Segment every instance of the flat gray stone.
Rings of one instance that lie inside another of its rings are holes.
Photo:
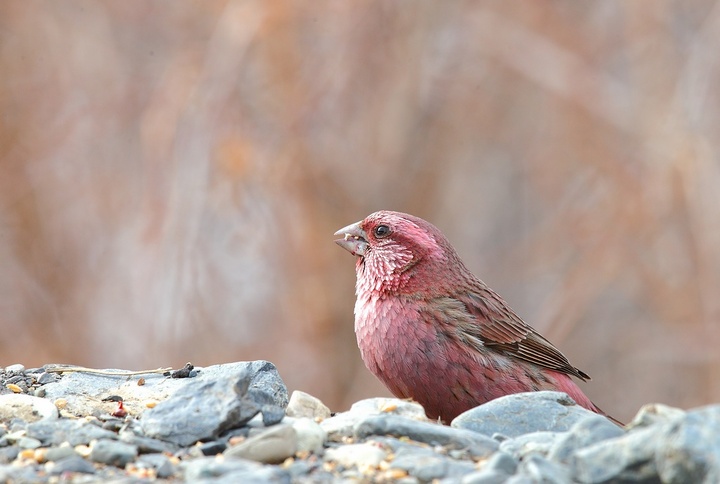
[[[229,448],[222,454],[228,458],[241,458],[269,464],[277,464],[294,455],[297,450],[297,434],[293,426],[286,423],[270,428],[258,435],[253,436],[235,446]]]
[[[497,433],[510,437],[516,437],[523,434],[541,431],[551,431],[556,432],[569,430],[577,422],[596,414],[577,405],[566,393],[544,391],[514,394],[501,397],[462,413],[452,421],[451,426],[455,428],[467,429],[490,436]]]
[[[523,459],[530,455],[539,455],[544,457],[548,455],[551,449],[562,436],[563,433],[543,431],[526,434],[510,439],[504,441],[500,443],[500,450],[513,456],[518,459]]]
[[[76,456],[70,456],[53,463],[53,465],[49,467],[49,475],[61,475],[67,473],[72,473],[95,474],[96,470],[92,463],[79,456],[75,455]]]
[[[27,425],[27,436],[38,439],[46,446],[59,445],[65,442],[72,446],[89,444],[91,441],[101,439],[116,439],[118,435],[113,432],[100,427],[84,420],[59,419],[55,421],[41,421]]]
[[[134,461],[138,454],[136,447],[116,440],[107,440],[103,439],[93,443],[89,458],[94,462],[112,465],[118,467],[123,467],[128,463]]]
[[[388,435],[398,437],[406,437],[416,441],[434,445],[439,445],[454,449],[469,449],[477,457],[489,456],[498,449],[498,442],[488,437],[478,433],[461,429],[453,429],[446,426],[425,421],[419,421],[395,415],[372,415],[359,420],[354,427],[354,434],[357,438],[362,439],[372,435]]]

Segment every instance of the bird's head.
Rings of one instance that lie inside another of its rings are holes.
[[[459,260],[454,250],[441,231],[425,220],[404,213],[388,211],[379,211],[370,215],[363,220],[347,226],[334,233],[344,237],[335,241],[340,246],[358,257],[357,267],[358,283],[364,282],[369,290],[383,290],[395,292],[409,291],[418,283],[427,284],[433,273],[439,271],[444,271],[450,261]]]

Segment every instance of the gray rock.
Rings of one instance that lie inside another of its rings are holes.
[[[658,474],[662,482],[673,483],[699,482],[712,483],[720,482],[720,405],[714,405],[690,411],[682,419],[672,419],[663,425],[662,444],[658,446],[655,457]]]
[[[240,458],[265,463],[275,464],[283,461],[289,457],[293,456],[297,450],[297,434],[294,428],[288,424],[282,424],[271,428],[258,435],[253,436],[233,447],[228,448],[223,454],[226,458]]]
[[[178,450],[178,446],[171,443],[148,437],[137,435],[133,432],[128,430],[121,430],[118,435],[120,441],[137,447],[139,453],[160,453],[164,452],[173,453]]]
[[[464,462],[451,459],[444,455],[436,453],[430,449],[414,446],[404,446],[397,453],[388,466],[392,469],[401,469],[407,472],[411,476],[422,482],[429,482],[435,480],[440,480],[446,478],[457,478],[473,472],[475,468],[474,464],[469,461]]]
[[[48,461],[59,461],[71,457],[78,456],[73,447],[67,446],[60,446],[58,447],[52,447],[48,449],[45,454],[45,459]]]
[[[217,460],[213,457],[206,457],[183,462],[180,466],[185,481],[196,483],[207,482],[218,483],[257,482],[286,483],[290,482],[289,474],[277,468],[267,467],[253,461],[242,459]]]
[[[227,449],[227,444],[222,441],[216,440],[214,441],[206,442],[202,444],[194,446],[190,451],[191,455],[195,455],[194,451],[197,450],[198,451],[197,456],[203,455],[204,456],[211,456],[221,454]]]
[[[47,471],[50,475],[61,475],[67,473],[72,473],[95,474],[97,469],[91,463],[79,456],[70,456],[52,463],[52,465],[46,465]]]
[[[179,391],[188,387],[197,388],[199,382],[212,382],[227,376],[232,381],[231,388],[245,376],[250,375],[247,385],[247,391],[266,393],[277,406],[284,408],[287,404],[287,390],[272,363],[263,361],[229,363],[196,369],[197,376],[193,378],[170,378],[154,372],[130,377],[122,374],[122,370],[105,370],[112,374],[100,375],[80,371],[65,373],[59,381],[45,385],[46,397],[52,401],[63,397],[67,402],[64,412],[77,416],[95,415],[109,412],[117,406],[114,402],[102,402],[103,398],[113,395],[121,397],[131,415],[139,416],[151,411],[146,406],[147,401],[162,402],[169,399]],[[144,380],[144,385],[137,385],[140,378]]]
[[[128,444],[114,440],[103,439],[95,442],[92,446],[89,458],[94,462],[112,465],[119,467],[123,467],[128,463],[134,461],[138,454],[137,448]]]
[[[16,444],[20,449],[36,449],[42,445],[40,440],[30,437],[21,437]]]
[[[15,460],[19,453],[20,449],[14,445],[10,447],[0,447],[0,464],[8,464]],[[1,478],[0,482],[4,482]]]
[[[159,453],[152,453],[148,454],[144,454],[139,456],[136,462],[136,465],[155,470],[157,477],[163,479],[169,478],[174,476],[176,472],[175,466],[166,455]]]
[[[522,459],[529,455],[533,455],[547,456],[551,449],[562,436],[562,433],[554,432],[541,431],[526,434],[510,439],[503,441],[500,445],[500,450],[513,456],[518,459]]]
[[[612,439],[608,439],[576,451],[571,457],[570,462],[573,478],[582,483],[638,482],[659,482],[657,470],[655,464],[655,455],[660,443],[660,437],[662,430],[659,425],[630,432],[624,436]]]
[[[212,367],[215,371],[202,370],[199,375],[188,384],[179,389],[169,398],[143,414],[141,422],[142,431],[146,436],[175,443],[182,446],[189,445],[200,440],[217,438],[224,431],[242,426],[258,413],[265,400],[274,401],[277,407],[284,407],[287,403],[287,391],[274,365],[265,361],[255,361]],[[264,400],[259,405],[256,400]],[[252,399],[245,396],[252,395]]]
[[[40,385],[44,385],[58,381],[61,377],[56,373],[52,373],[43,371],[36,376],[37,381]],[[45,392],[45,389],[42,391]]]
[[[390,464],[390,469],[400,469],[406,471],[410,475],[421,481],[427,482],[445,477],[448,471],[448,458],[437,455],[408,454],[397,456]],[[468,472],[473,472],[471,468]]]
[[[116,439],[117,435],[113,432],[83,420],[60,419],[56,421],[41,421],[27,425],[27,436],[35,438],[41,441],[44,446],[59,445],[67,441],[72,446],[83,444],[86,445],[94,440],[103,439]]]
[[[619,427],[604,417],[597,415],[579,421],[566,433],[561,434],[560,438],[553,444],[547,456],[550,460],[562,463],[568,463],[574,452],[580,449],[605,440],[622,436],[625,432]]]
[[[565,431],[578,421],[597,414],[578,406],[566,393],[543,391],[514,394],[501,397],[467,411],[455,418],[450,425],[455,428],[467,429],[490,436],[497,432],[510,437],[516,437],[523,434],[540,431]]]
[[[563,484],[572,482],[570,473],[568,469],[556,463],[552,462],[537,454],[529,455],[522,460],[518,469],[518,474],[529,477],[533,482],[547,484]]]
[[[318,398],[301,391],[296,390],[291,394],[286,411],[287,416],[299,418],[302,417],[314,419],[323,420],[330,417],[331,413],[328,407],[323,404]]]
[[[502,451],[498,451],[490,457],[484,465],[483,470],[485,469],[495,471],[509,475],[515,474],[518,464],[518,460],[511,455]]]
[[[362,439],[372,435],[389,435],[397,437],[407,437],[413,440],[433,445],[439,445],[457,449],[469,449],[475,457],[489,456],[498,449],[498,444],[495,440],[475,432],[461,429],[454,429],[438,424],[414,420],[409,418],[393,415],[373,415],[359,420],[354,427],[354,435],[358,438]]]
[[[339,442],[348,437],[352,437],[355,424],[361,417],[372,415],[397,415],[423,421],[428,421],[422,406],[414,402],[392,398],[373,398],[359,401],[352,405],[349,411],[340,413],[324,420],[320,423],[321,427],[327,432],[329,440]]]
[[[25,366],[21,364],[15,364],[5,367],[5,372],[8,373],[23,373],[25,370]]]
[[[699,482],[713,483],[720,481],[720,405],[714,405],[687,412],[680,416],[676,415],[650,426],[635,428],[622,437],[606,440],[575,452],[570,461],[574,478],[582,482],[650,481],[672,483]]]
[[[58,411],[54,404],[49,400],[25,394],[17,394],[12,393],[0,395],[0,421],[10,421],[11,419],[18,418],[28,422],[34,422],[46,420],[54,420],[58,418]]]
[[[482,469],[482,470],[470,473],[462,477],[461,484],[503,484],[507,482],[510,477],[509,475],[500,471],[489,469]]]

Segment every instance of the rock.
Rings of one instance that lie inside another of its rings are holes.
[[[694,410],[689,412],[680,418],[672,418],[663,425],[662,438],[663,444],[656,449],[655,460],[661,482],[674,483],[701,482],[714,483],[720,482],[720,405],[714,405]]]
[[[518,474],[529,477],[531,482],[535,482],[551,484],[563,484],[571,482],[570,471],[563,466],[552,462],[537,454],[531,454],[522,460],[518,469]]]
[[[572,456],[570,462],[573,478],[579,482],[588,483],[597,483],[618,481],[639,482],[650,482],[657,481],[658,475],[654,460],[657,449],[660,443],[659,439],[661,431],[660,427],[650,427],[645,429],[640,429],[617,438],[605,440],[593,445],[577,450]]]
[[[328,407],[323,404],[318,398],[301,391],[296,390],[291,394],[286,411],[286,416],[299,418],[302,417],[314,419],[323,420],[330,417],[331,413]]]
[[[359,401],[354,404],[349,411],[340,413],[334,416],[324,420],[320,423],[321,427],[327,432],[329,440],[338,442],[353,435],[353,429],[356,422],[360,417],[371,415],[395,415],[402,416],[423,421],[428,421],[422,406],[414,402],[391,398],[373,398]]]
[[[518,460],[511,455],[502,451],[498,451],[489,458],[483,467],[483,470],[490,470],[499,472],[507,475],[511,475],[515,473],[518,465]]]
[[[455,428],[467,429],[490,436],[496,433],[501,433],[509,437],[514,437],[531,432],[546,431],[556,432],[569,430],[571,426],[580,420],[597,415],[579,406],[565,393],[557,392],[543,391],[514,394],[501,397],[467,411],[457,417],[451,422],[451,426]]]
[[[153,453],[141,455],[137,458],[136,465],[151,469],[154,469],[158,478],[165,479],[172,477],[176,474],[176,469],[175,467],[167,456],[160,453]]]
[[[202,382],[215,381],[220,378],[227,377],[232,381],[232,386],[249,376],[246,391],[268,394],[275,404],[284,408],[287,404],[287,390],[271,362],[263,361],[230,363],[194,369],[198,376],[191,378],[172,378],[154,373],[150,373],[129,377],[123,374],[121,370],[104,370],[111,374],[96,374],[79,371],[64,373],[59,381],[45,385],[46,397],[52,401],[62,398],[66,401],[65,412],[75,416],[97,415],[111,412],[117,405],[114,401],[102,402],[103,398],[112,396],[121,397],[131,415],[139,417],[150,410],[145,406],[147,401],[164,402],[182,389],[195,388]],[[137,385],[141,377],[144,385]]]
[[[21,437],[15,444],[21,449],[35,449],[41,446],[41,442],[37,439],[29,437]]]
[[[205,442],[191,450],[198,449],[199,453],[205,456],[211,456],[221,454],[227,449],[227,444],[221,441],[215,440],[216,441]]]
[[[647,427],[651,425],[681,418],[687,414],[684,410],[657,403],[645,405],[641,408],[631,422],[627,425],[627,429],[640,428]]]
[[[690,411],[681,415],[673,412],[674,416],[646,427],[634,428],[624,436],[604,441],[577,451],[571,458],[573,477],[582,482],[608,482],[620,480],[639,481],[643,480],[673,483],[696,482],[720,482],[720,405],[714,405]]]
[[[206,457],[183,462],[180,466],[185,482],[201,482],[212,479],[211,483],[237,483],[241,482],[264,483],[290,483],[289,473],[274,467],[265,467],[257,462],[238,458],[239,459],[218,460],[213,457]]]
[[[121,429],[118,435],[120,441],[134,446],[137,448],[139,453],[163,453],[161,452],[173,453],[177,451],[179,447],[171,443],[156,439],[135,434],[133,431]]]
[[[619,437],[625,434],[623,430],[603,416],[597,415],[581,420],[571,427],[569,431],[560,435],[560,437],[551,447],[547,455],[550,460],[566,464],[570,461],[571,456],[578,450],[588,446],[605,440]]]
[[[502,472],[493,470],[487,470],[483,469],[483,470],[467,474],[461,478],[461,484],[503,484],[509,481],[510,476]]]
[[[8,366],[4,369],[6,373],[21,373],[25,372],[25,366],[21,364],[14,364]]]
[[[60,419],[56,421],[41,421],[27,425],[27,436],[35,438],[41,441],[44,446],[57,445],[67,442],[72,446],[83,444],[89,444],[91,441],[101,439],[116,439],[118,435],[111,431],[106,430],[85,420],[76,420]]]
[[[526,456],[533,455],[547,456],[551,449],[562,436],[562,433],[554,432],[541,431],[526,434],[510,439],[504,441],[500,443],[500,450],[513,456],[518,459],[524,459]]]
[[[35,422],[45,420],[53,420],[58,418],[58,411],[54,404],[46,399],[24,394],[19,394],[12,393],[0,395],[0,421],[8,421],[15,418],[21,419],[27,422]]]
[[[138,454],[137,448],[128,444],[114,440],[103,439],[95,442],[92,446],[89,458],[94,462],[113,465],[119,467],[123,467],[128,463],[134,461]]]
[[[233,447],[228,448],[223,454],[226,458],[241,458],[264,463],[279,463],[294,455],[297,450],[297,434],[292,425],[286,424],[282,424],[277,426],[272,427],[258,435],[253,436]]]
[[[473,463],[453,460],[444,455],[438,454],[427,448],[412,446],[405,446],[398,451],[389,465],[389,469],[399,469],[405,471],[411,476],[422,482],[428,482],[445,478],[458,478],[474,471],[475,467]]]
[[[309,418],[298,418],[290,422],[297,435],[297,447],[296,452],[307,451],[316,453],[320,453],[327,438],[327,434],[318,423]]]
[[[72,447],[68,446],[61,446],[49,448],[45,454],[45,459],[48,461],[59,461],[71,457],[79,456]]]
[[[416,441],[434,445],[438,445],[456,449],[470,449],[475,457],[482,457],[489,456],[498,449],[498,443],[493,439],[471,431],[459,429],[454,429],[445,426],[394,415],[371,415],[358,421],[354,428],[354,434],[359,440],[372,435],[389,435],[397,437],[404,436]]]
[[[387,452],[378,446],[371,443],[362,443],[358,444],[351,444],[335,448],[330,448],[326,450],[324,457],[324,461],[334,461],[346,468],[357,467],[362,472],[369,469],[379,468],[380,464],[387,456]]]
[[[169,381],[189,382],[179,389],[169,398],[143,414],[141,422],[141,429],[146,436],[171,442],[183,446],[202,440],[216,438],[224,431],[242,426],[258,413],[262,405],[268,405],[267,401],[272,401],[279,407],[284,407],[287,403],[287,391],[274,366],[267,361],[256,361],[215,367],[216,371],[202,370],[197,378],[174,380]]]
[[[68,473],[96,474],[96,469],[91,463],[79,456],[75,455],[76,456],[70,456],[52,463],[53,464],[47,466],[49,475],[60,475]]]

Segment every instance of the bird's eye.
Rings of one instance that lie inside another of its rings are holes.
[[[374,232],[375,237],[379,238],[383,238],[389,235],[391,231],[389,227],[386,225],[377,225],[379,226],[375,227]]]

